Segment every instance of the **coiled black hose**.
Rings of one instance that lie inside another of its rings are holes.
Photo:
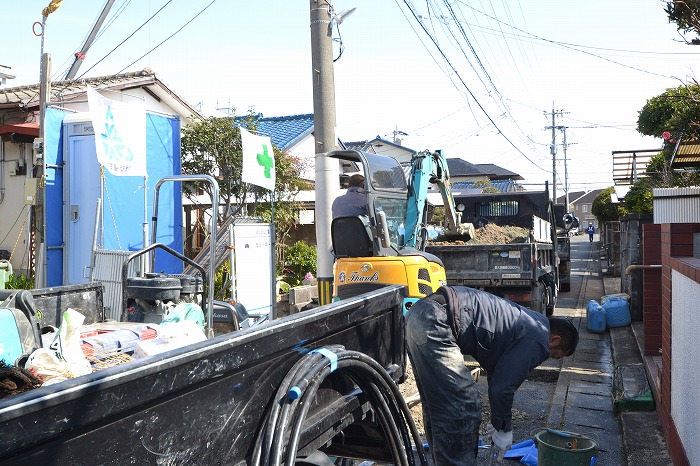
[[[359,387],[376,413],[385,436],[395,464],[401,466],[412,466],[416,464],[416,456],[422,466],[428,464],[421,438],[399,389],[384,368],[372,358],[360,352],[347,350],[341,346],[328,346],[307,353],[293,366],[283,379],[275,395],[275,401],[267,414],[264,427],[257,437],[252,454],[251,466],[293,466],[298,449],[298,443],[308,411],[322,382],[334,371],[341,371]],[[416,446],[416,452],[412,449],[412,444]]]

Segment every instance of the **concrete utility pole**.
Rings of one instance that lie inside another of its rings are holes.
[[[50,79],[51,67],[51,54],[42,52],[40,75],[39,132],[40,148],[35,150],[34,161],[34,177],[37,181],[36,186],[35,204],[33,208],[34,234],[35,287],[42,288],[47,286],[47,263],[45,239],[46,225],[45,196],[45,176],[46,172],[45,153],[45,118],[46,110],[50,101],[51,85]]]
[[[552,202],[556,204],[556,194],[557,190],[556,185],[556,136],[555,129],[556,131],[555,121],[555,117],[556,113],[553,106],[551,115],[552,119],[551,132],[552,130],[552,141],[551,145],[550,152],[552,156],[552,162],[553,166],[552,173],[553,180],[552,185]]]
[[[330,159],[324,154],[336,148],[335,126],[336,124],[334,78],[332,47],[332,28],[329,4],[321,0],[310,0],[310,29],[311,35],[315,154],[315,223],[317,247],[317,273],[319,305],[331,303],[333,278],[330,227],[332,219],[331,210],[331,200],[335,198],[339,188],[338,162],[334,159]]]
[[[557,194],[557,178],[556,155],[556,130],[561,130],[564,126],[556,126],[556,115],[562,116],[564,112],[561,110],[556,112],[553,105],[551,116],[552,125],[544,128],[546,129],[551,129],[551,134],[552,140],[550,148],[550,152],[552,156],[552,202],[556,204]],[[565,159],[566,157],[566,142],[564,139],[564,147]],[[568,198],[567,200],[567,211],[568,209]],[[565,191],[568,192],[568,191],[565,185]]]
[[[564,165],[564,183],[565,201],[566,211],[569,212],[569,194],[568,175],[567,152],[566,129],[565,125],[558,128],[562,131],[563,135],[563,143]]]

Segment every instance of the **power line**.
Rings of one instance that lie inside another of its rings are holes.
[[[169,0],[162,6],[151,16],[136,29],[99,60],[84,72],[76,79],[80,79],[81,78],[90,71],[96,66],[103,61],[119,48],[127,41],[159,14],[162,10],[168,6],[174,0]]]
[[[124,71],[131,66],[160,47],[162,45],[173,37],[192,22],[212,5],[217,1],[213,0],[208,4],[194,16],[189,20],[182,26],[172,34],[162,41],[157,45],[141,56],[116,73],[118,74]]]
[[[404,2],[409,9],[416,20],[427,35],[428,35],[440,54],[448,65],[453,71],[463,86],[482,112],[498,131],[501,136],[520,154],[533,165],[544,171],[546,171],[533,161],[518,147],[503,132],[483,106],[477,99],[467,84],[466,84],[457,70],[448,58],[433,36],[427,29],[424,24],[419,18],[409,0],[404,0]]]
[[[666,78],[674,79],[674,77],[646,70],[622,63],[587,51],[576,48],[576,46],[568,45],[567,43],[559,42],[541,37],[512,25],[505,23],[497,18],[491,16],[486,13],[471,6],[462,0],[457,0],[458,2],[475,11],[500,23],[506,24],[511,28],[517,31],[527,34],[527,35],[542,41],[554,44],[564,48],[595,57],[608,62],[627,68],[644,73]]]

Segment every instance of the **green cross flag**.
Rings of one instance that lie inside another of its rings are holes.
[[[275,183],[275,165],[274,154],[270,138],[252,134],[244,128],[240,127],[243,157],[242,168],[242,181],[253,184],[274,191]]]

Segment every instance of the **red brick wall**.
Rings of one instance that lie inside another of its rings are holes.
[[[663,265],[661,273],[661,321],[662,369],[660,396],[657,400],[657,410],[673,462],[674,466],[685,466],[690,464],[684,451],[682,443],[671,417],[671,387],[672,341],[671,336],[672,296],[671,275],[673,270],[677,270],[700,284],[700,269],[685,259],[693,255],[693,233],[700,232],[700,224],[660,224],[661,246],[660,250]],[[697,387],[688,387],[690,391]]]
[[[642,269],[642,303],[644,346],[644,355],[658,356],[661,349],[661,333],[662,329],[661,318],[661,269]],[[659,224],[642,224],[642,264],[647,265],[657,265],[662,263],[661,254],[661,229]]]

